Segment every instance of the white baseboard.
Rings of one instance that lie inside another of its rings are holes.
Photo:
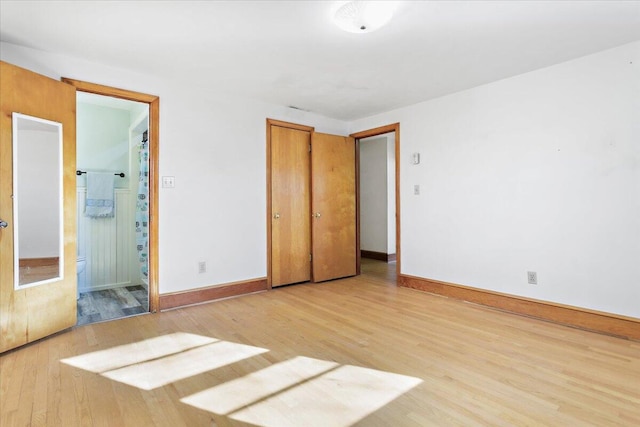
[[[135,285],[131,282],[123,282],[121,283],[109,284],[105,284],[94,286],[83,287],[79,287],[79,292],[81,293],[110,289],[130,286],[134,286]]]

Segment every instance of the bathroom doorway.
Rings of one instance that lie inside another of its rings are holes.
[[[149,105],[145,103],[77,91],[76,162],[77,216],[78,325],[114,319],[149,312],[148,216],[149,162],[148,149]]]

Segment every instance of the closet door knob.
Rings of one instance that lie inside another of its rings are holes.
[[[318,218],[322,217],[321,216],[320,212],[316,212],[316,213],[311,216],[313,217]]]
[[[2,220],[0,220],[0,228],[6,228],[8,227],[8,223]]]
[[[275,218],[273,219],[278,219],[280,218],[280,214],[279,213],[275,213],[273,217]]]

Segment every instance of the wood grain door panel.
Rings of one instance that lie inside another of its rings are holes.
[[[356,201],[355,142],[354,138],[318,133],[313,133],[312,140],[311,173],[312,179],[312,206],[313,280],[317,282],[356,275]]]
[[[0,216],[9,223],[8,227],[0,230],[0,353],[47,336],[76,324],[76,189],[75,166],[76,120],[75,116],[76,100],[76,89],[69,85],[4,62],[0,62],[0,90],[2,94],[0,110]],[[64,262],[62,279],[31,287],[14,289],[13,244],[13,214],[12,189],[13,175],[12,152],[12,116],[14,112],[62,123],[63,139],[63,204],[64,238],[63,255]]]
[[[307,281],[311,279],[310,256],[311,251],[310,196],[310,161],[309,156],[310,132],[306,131],[276,126],[271,126],[271,269],[272,286],[276,286]]]

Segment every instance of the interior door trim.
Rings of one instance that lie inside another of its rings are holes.
[[[158,96],[77,80],[63,77],[62,81],[73,86],[79,91],[144,103],[149,104],[149,133],[148,137],[149,145],[149,207],[150,211],[149,228],[149,311],[155,314],[159,309],[159,283],[158,279],[159,269],[159,205],[158,200],[159,146],[159,105],[160,101]]]
[[[353,133],[350,136],[356,139],[356,144],[359,144],[359,139],[395,132],[395,193],[396,215],[396,283],[398,283],[401,272],[401,242],[400,187],[400,122],[371,129]],[[358,220],[356,224],[357,244],[357,274],[360,274],[360,267],[361,263],[360,254],[360,221]],[[356,193],[356,214],[358,219],[360,214],[360,184],[357,180]],[[357,159],[357,168],[356,173],[359,177],[359,163]]]
[[[267,235],[267,289],[272,289],[272,268],[271,264],[272,260],[272,252],[271,248],[272,242],[272,226],[271,222],[272,200],[271,171],[271,166],[272,162],[271,155],[271,127],[276,126],[298,130],[310,132],[311,136],[314,132],[314,127],[313,127],[266,118],[266,163],[267,200],[266,213]]]

